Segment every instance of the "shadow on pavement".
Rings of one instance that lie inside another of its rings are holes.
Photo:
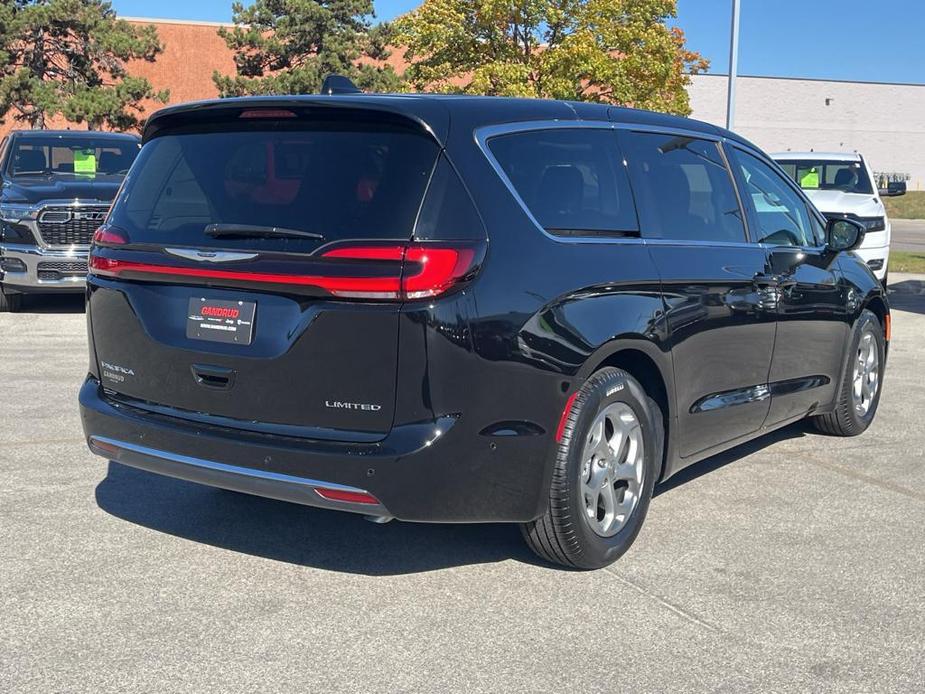
[[[925,314],[925,281],[921,280],[910,279],[892,283],[889,286],[888,299],[891,309],[921,314]]]
[[[383,525],[373,524],[354,514],[319,509],[221,490],[154,474],[111,462],[106,477],[96,488],[96,500],[101,509],[124,520],[165,533],[229,550],[289,563],[333,571],[380,576],[423,572],[465,565],[497,562],[510,559],[541,565],[523,542],[518,527],[513,524],[420,524],[393,521]]]
[[[466,565],[497,562],[512,559],[526,563],[547,566],[527,549],[515,524],[425,524],[394,522],[375,526],[354,514],[319,509],[216,489],[155,474],[110,461],[107,477],[96,487],[96,501],[102,510],[126,521],[189,540],[265,558],[332,571],[378,576],[416,573]],[[656,488],[656,497],[779,441],[804,436],[809,427],[807,423],[797,423],[690,466]]]
[[[25,294],[19,313],[34,314],[70,314],[83,313],[85,309],[85,296],[83,292],[74,292],[65,294]]]
[[[802,420],[740,445],[694,464],[680,471],[655,488],[654,496],[657,497],[700,477],[721,468],[742,458],[782,441],[806,436],[808,432],[816,434],[808,420]]]

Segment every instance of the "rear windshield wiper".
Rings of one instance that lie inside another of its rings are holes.
[[[238,224],[221,224],[217,223],[206,226],[204,232],[208,236],[217,238],[222,237],[269,238],[277,237],[282,238],[304,238],[318,240],[324,240],[324,236],[318,233],[279,227]]]

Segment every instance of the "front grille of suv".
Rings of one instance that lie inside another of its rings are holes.
[[[57,208],[45,208],[39,216],[38,229],[45,244],[51,246],[69,246],[73,245],[88,246],[95,231],[101,224],[109,208],[101,205],[101,207]],[[83,217],[89,214],[94,216],[88,219]]]

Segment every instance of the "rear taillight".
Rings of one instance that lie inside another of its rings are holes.
[[[134,278],[162,275],[213,280],[316,287],[335,297],[374,300],[410,300],[436,297],[472,278],[478,269],[484,250],[483,244],[410,243],[385,245],[360,244],[339,246],[322,252],[321,257],[332,261],[332,271],[336,266],[336,272],[307,275],[292,273],[270,273],[212,267],[194,267],[119,259],[92,254],[90,260],[90,273],[100,276]]]
[[[345,258],[355,260],[402,260],[399,278],[399,298],[407,300],[429,298],[441,295],[469,277],[477,268],[477,248],[469,246],[418,244],[410,244],[402,246],[352,246],[336,248],[322,254],[325,258]],[[394,298],[390,297],[376,297],[358,287],[355,291],[348,287],[331,293],[339,296],[358,298]]]
[[[107,245],[125,245],[128,241],[126,237],[120,232],[110,227],[102,226],[95,231],[92,240],[94,244]]]
[[[406,299],[417,299],[433,297],[444,293],[464,279],[474,268],[475,248],[412,246],[407,249],[405,256],[405,271],[402,278],[402,289]]]
[[[89,268],[93,275],[112,277],[166,276],[280,285],[311,286],[324,290],[335,296],[384,299],[400,299],[400,264],[394,277],[342,277],[253,272],[218,269],[206,267],[191,267],[138,262],[91,255]]]

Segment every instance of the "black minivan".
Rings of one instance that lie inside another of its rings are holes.
[[[79,400],[89,448],[109,460],[194,482],[386,520],[519,523],[531,548],[549,561],[580,568],[604,567],[628,549],[642,526],[655,484],[696,461],[809,415],[826,434],[859,435],[876,415],[891,319],[884,291],[864,263],[850,251],[861,242],[864,228],[849,219],[823,219],[798,188],[762,151],[731,132],[693,120],[597,104],[479,97],[347,94],[205,101],[163,109],[147,121],[141,151],[92,247],[88,291],[91,366]]]

